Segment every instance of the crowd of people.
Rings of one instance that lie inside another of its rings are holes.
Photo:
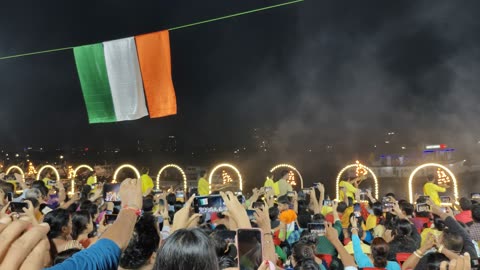
[[[212,186],[205,180],[206,171],[200,174],[197,188],[180,196],[173,190],[156,190],[146,170],[140,179],[124,179],[114,195],[122,200],[106,200],[105,192],[109,183],[102,183],[94,178],[87,180],[77,193],[67,194],[62,181],[40,180],[27,184],[20,174],[15,174],[16,184],[0,180],[0,269],[51,269],[55,270],[98,269],[212,270],[227,269],[253,270],[280,269],[308,270],[327,269],[448,269],[452,270],[477,269],[480,252],[477,243],[480,239],[480,203],[473,199],[464,197],[457,201],[453,199],[447,204],[441,200],[437,192],[445,192],[446,187],[435,184],[435,178],[427,177],[423,196],[417,196],[413,204],[403,199],[402,195],[390,193],[376,199],[367,189],[365,199],[359,186],[364,178],[351,177],[341,182],[338,200],[328,200],[323,183],[316,183],[313,187],[295,191],[288,182],[288,171],[281,172],[279,180],[273,181],[273,175],[268,175],[265,184],[246,194],[233,191],[218,191],[222,185]],[[201,201],[209,211],[198,211],[198,196],[209,199]],[[209,201],[215,201],[215,207],[209,207]],[[216,213],[214,209],[227,209]]]

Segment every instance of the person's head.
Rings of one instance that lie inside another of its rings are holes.
[[[83,234],[87,234],[93,231],[94,229],[93,225],[92,218],[89,212],[84,210],[83,210],[73,213],[72,218],[72,231],[71,235],[74,240],[77,240],[80,235]]]
[[[382,203],[378,202],[376,202],[372,204],[372,210],[374,215],[378,217],[382,217],[383,215],[383,207]]]
[[[463,249],[464,243],[463,239],[461,234],[453,232],[446,228],[443,232],[441,237],[441,241],[444,246],[448,249],[458,254],[460,254]]]
[[[474,204],[473,206],[472,204],[472,208],[471,210],[472,214],[472,218],[475,223],[480,223],[480,204]]]
[[[395,238],[402,238],[411,237],[412,235],[412,227],[409,221],[404,219],[399,219],[396,224],[394,235],[395,233]]]
[[[309,214],[299,214],[297,217],[297,219],[298,223],[301,228],[306,228],[308,227],[308,223],[312,223],[312,216]]]
[[[47,197],[49,192],[47,187],[46,187],[44,182],[40,180],[35,180],[37,181],[33,181],[31,187],[32,189],[35,188],[39,190],[42,194],[43,199],[47,199],[45,198]]]
[[[277,200],[278,208],[280,212],[284,211],[289,209],[290,203],[290,201],[287,195],[283,195],[277,198]]]
[[[147,174],[148,176],[149,172],[149,168],[145,167],[144,166],[141,170],[141,174],[144,175],[142,174]]]
[[[315,264],[315,252],[312,248],[312,246],[302,241],[297,242],[293,247],[292,252],[292,263],[295,268],[293,269],[319,269],[317,268],[306,268],[307,265]],[[305,267],[303,268],[296,268],[298,267]],[[316,266],[318,267],[318,263]]]
[[[460,198],[459,203],[462,210],[465,211],[471,210],[472,206],[472,204],[471,200],[465,197],[461,197],[463,198]]]
[[[205,170],[201,170],[200,173],[200,177],[202,178],[206,178],[207,176],[207,171]]]
[[[280,174],[281,179],[285,179],[285,181],[288,177],[289,171],[287,170],[282,170]]]
[[[41,200],[43,198],[43,194],[42,193],[39,189],[35,188],[30,188],[32,189],[28,189],[25,193],[25,198],[28,199],[33,198],[39,200]]]
[[[403,214],[407,216],[413,216],[414,210],[415,210],[413,204],[405,201],[401,203],[400,202],[399,206],[402,211]]]
[[[158,249],[155,264],[153,270],[219,270],[218,261],[214,247],[210,238],[200,229],[182,229],[176,231],[168,237],[164,244]]]
[[[444,254],[436,252],[429,252],[431,253],[427,253],[424,257],[426,262],[426,270],[440,270],[440,266],[441,262],[446,261],[448,262],[449,260]]]
[[[154,201],[153,197],[149,196],[145,197],[144,196],[142,210],[145,212],[152,212],[154,207]]]
[[[80,206],[80,210],[83,210],[88,211],[94,221],[97,218],[98,214],[98,209],[97,205],[92,202],[88,200],[84,201],[83,201]]]
[[[3,190],[4,194],[10,193],[14,193],[14,185],[11,183],[3,181],[0,181],[0,189]]]
[[[435,178],[436,177],[432,174],[428,174],[427,177],[427,182],[434,182]]]
[[[442,231],[444,230],[446,226],[444,222],[439,216],[435,215],[433,215],[433,222],[435,229],[439,230],[437,231]]]
[[[158,248],[160,240],[160,237],[155,227],[156,218],[150,214],[145,214],[140,217],[135,226],[134,232],[127,247],[120,257],[119,265],[125,269],[138,269],[147,265],[153,265],[155,262],[155,253]]]
[[[269,214],[270,220],[275,221],[273,220],[277,220],[280,213],[279,209],[277,208],[279,207],[273,206],[269,208]]]
[[[342,201],[343,202],[339,202],[337,206],[337,211],[339,214],[343,214],[348,207],[346,203]]]
[[[385,268],[387,264],[387,257],[389,253],[389,247],[388,243],[382,238],[378,237],[373,239],[371,246],[371,253],[373,261],[374,266],[378,268]]]
[[[51,230],[47,233],[48,238],[52,239],[60,237],[66,237],[70,235],[72,231],[72,223],[69,211],[64,209],[58,208],[46,214],[43,221],[49,224]]]
[[[384,196],[386,197],[390,197],[396,199],[396,195],[395,194],[390,192],[391,193],[388,193]]]
[[[169,193],[166,197],[166,198],[168,205],[172,205],[172,206],[176,204],[176,195],[173,193]]]

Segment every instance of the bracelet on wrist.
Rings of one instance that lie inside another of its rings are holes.
[[[128,206],[125,206],[121,209],[125,210],[129,210],[134,212],[136,216],[140,216],[142,212],[141,209],[140,209],[137,207],[133,207],[126,205]]]

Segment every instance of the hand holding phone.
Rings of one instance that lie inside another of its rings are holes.
[[[24,208],[28,209],[28,203],[24,202],[10,202],[10,212],[23,213],[24,213],[23,207]]]
[[[308,223],[307,226],[309,232],[318,236],[324,236],[325,234],[325,224],[323,223]]]

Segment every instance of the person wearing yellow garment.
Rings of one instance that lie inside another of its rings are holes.
[[[264,187],[272,187],[273,189],[274,183],[275,185],[273,178],[273,174],[271,173],[269,173],[266,178],[266,180],[264,184]]]
[[[142,173],[141,177],[142,185],[142,192],[143,196],[145,196],[151,193],[152,189],[154,188],[154,184],[152,179],[149,175],[149,169],[147,168],[142,168]]]
[[[441,205],[441,200],[438,193],[441,192],[441,193],[446,192],[446,189],[450,187],[447,185],[438,185],[434,183],[435,179],[435,175],[428,175],[427,178],[427,183],[424,185],[423,189],[424,191],[424,195],[429,196],[433,203],[439,206]]]
[[[45,185],[49,190],[52,189],[52,186],[50,185],[49,184],[50,181],[52,181],[51,177],[51,173],[48,171],[47,171],[42,180],[43,181]]]
[[[198,181],[198,194],[201,196],[206,196],[210,194],[210,189],[209,182],[206,180],[207,176],[207,172],[203,170],[200,173],[200,177]]]
[[[339,199],[340,201],[344,201],[344,193],[348,197],[353,199],[354,201],[355,197],[355,193],[357,192],[358,186],[361,182],[362,181],[366,179],[366,176],[362,176],[360,177],[355,178],[353,177],[349,177],[348,180],[343,180],[339,182],[339,188],[340,188],[344,189],[342,190],[344,191],[339,193]]]
[[[96,191],[97,185],[97,180],[96,173],[94,172],[88,177],[87,181],[87,185],[89,185],[92,189],[91,188],[91,193],[94,193]]]

